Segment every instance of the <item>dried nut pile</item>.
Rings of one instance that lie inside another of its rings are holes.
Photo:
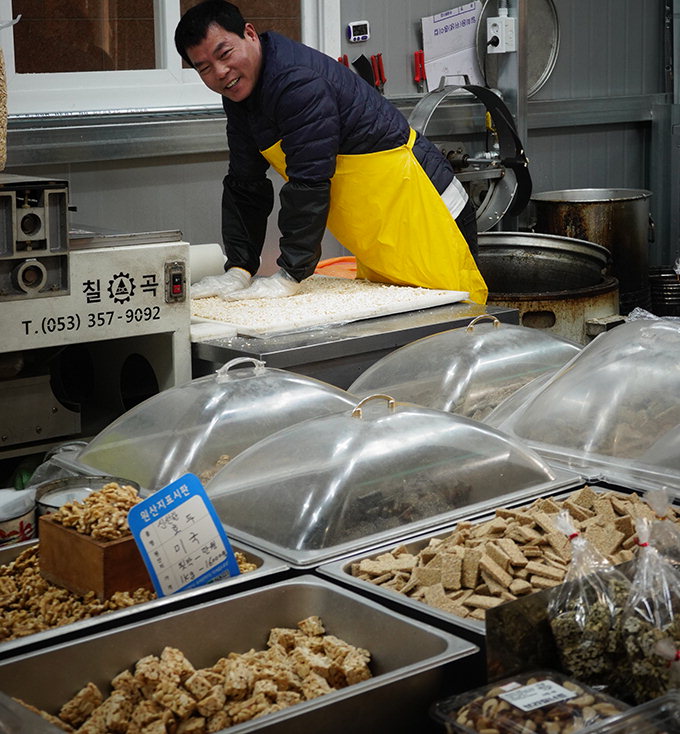
[[[122,486],[115,482],[111,482],[101,489],[91,493],[84,500],[67,502],[55,512],[49,515],[52,520],[98,540],[112,540],[131,535],[127,519],[128,511],[141,500],[136,489],[128,484]]]
[[[497,508],[493,519],[480,523],[460,522],[449,536],[432,538],[418,553],[410,553],[404,545],[389,552],[353,563],[349,572],[354,576],[395,591],[457,616],[484,620],[487,609],[528,594],[560,584],[563,580],[571,557],[570,541],[554,525],[556,514],[563,509],[568,509],[577,529],[614,565],[633,559],[635,544],[635,519],[639,516],[654,518],[653,510],[637,495],[608,491],[601,494],[586,486],[562,500],[546,498],[537,500],[524,509]]]
[[[485,695],[477,697],[460,708],[454,715],[456,723],[473,731],[488,734],[500,734],[504,732],[515,734],[570,734],[577,732],[590,725],[622,711],[623,707],[619,708],[607,698],[596,693],[592,693],[571,681],[563,681],[560,685],[574,692],[576,696],[561,702],[551,704],[528,711],[524,711],[497,697],[508,689],[498,687],[492,688]],[[541,679],[532,677],[526,681],[526,685],[537,683]]]
[[[57,715],[43,712],[22,701],[26,706],[65,731],[87,734],[106,734],[110,732],[126,732],[130,734],[208,734],[271,713],[370,678],[370,651],[353,646],[326,632],[320,617],[312,616],[298,623],[297,628],[274,628],[270,630],[266,650],[241,653],[230,653],[208,668],[198,669],[176,648],[165,647],[160,656],[149,655],[137,661],[133,670],[124,670],[111,681],[112,692],[106,698],[95,684],[90,682],[62,707]]]
[[[678,688],[678,682],[674,677],[673,670],[677,663],[672,667],[667,659],[661,656],[655,649],[658,642],[662,640],[672,640],[675,649],[680,649],[680,615],[675,614],[671,623],[659,628],[639,616],[626,615],[622,625],[623,642],[628,658],[627,664],[629,671],[626,681],[631,690],[633,698],[638,704],[667,693],[671,688]]]
[[[134,592],[116,592],[108,600],[99,600],[93,591],[82,597],[47,581],[40,575],[38,544],[25,550],[12,562],[0,567],[0,641],[15,639],[133,605],[155,598],[153,593],[145,589],[139,589]]]
[[[33,634],[112,611],[132,606],[156,598],[154,592],[141,588],[131,592],[116,592],[109,599],[99,600],[93,591],[82,597],[47,581],[40,575],[38,543],[22,552],[14,561],[0,567],[0,641],[5,641]],[[247,560],[242,552],[234,551],[241,573],[254,570],[257,566]]]

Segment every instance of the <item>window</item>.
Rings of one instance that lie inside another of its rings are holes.
[[[7,77],[8,109],[10,116],[187,108],[218,107],[221,103],[202,83],[192,69],[184,67],[173,43],[174,29],[182,13],[200,0],[8,0],[0,0],[0,22],[4,23],[21,16],[17,23],[0,31],[0,45],[4,51]],[[272,29],[336,55],[340,42],[339,0],[249,0],[246,17],[261,31]],[[333,25],[333,32],[328,30],[329,20]]]

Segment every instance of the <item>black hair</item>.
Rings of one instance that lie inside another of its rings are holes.
[[[181,18],[176,28],[174,38],[176,49],[183,59],[189,64],[193,66],[186,52],[187,49],[197,45],[205,38],[209,27],[214,24],[241,37],[245,37],[245,28],[246,22],[237,6],[226,0],[205,0],[187,11]]]

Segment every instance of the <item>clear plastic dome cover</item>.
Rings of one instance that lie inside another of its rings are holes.
[[[634,319],[602,334],[585,347],[569,364],[558,370],[549,379],[528,384],[523,401],[512,397],[488,416],[485,422],[526,442],[548,459],[591,476],[598,475],[625,483],[635,482],[638,486],[664,484],[680,488],[680,324],[664,319]]]
[[[213,374],[164,391],[144,401],[115,420],[83,448],[76,459],[77,466],[91,473],[114,474],[132,479],[148,490],[160,489],[187,472],[195,473],[205,483],[227,462],[246,448],[268,435],[302,420],[344,410],[356,403],[345,391],[318,380],[283,370],[268,368],[258,360],[240,358],[231,361]]]
[[[482,420],[500,403],[519,388],[543,373],[556,370],[580,352],[581,346],[561,337],[537,329],[502,323],[494,317],[486,315],[476,319],[467,327],[445,331],[422,338],[393,351],[364,371],[347,390],[360,398],[378,392],[387,394],[399,401],[409,402]],[[476,323],[479,319],[491,319],[493,323]]]
[[[459,516],[496,507],[499,497],[525,496],[573,482],[573,475],[561,476],[534,452],[496,430],[465,417],[408,404],[397,403],[386,395],[366,397],[354,410],[302,422],[268,437],[240,454],[207,484],[206,489],[228,533],[302,567],[373,542],[381,542],[447,523]]]

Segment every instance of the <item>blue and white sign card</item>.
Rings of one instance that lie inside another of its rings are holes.
[[[194,474],[188,473],[179,479],[145,499],[130,509],[128,516],[128,522],[158,596],[163,596],[207,584],[220,578],[234,576],[240,573],[237,561],[220,520],[199,479]]]

